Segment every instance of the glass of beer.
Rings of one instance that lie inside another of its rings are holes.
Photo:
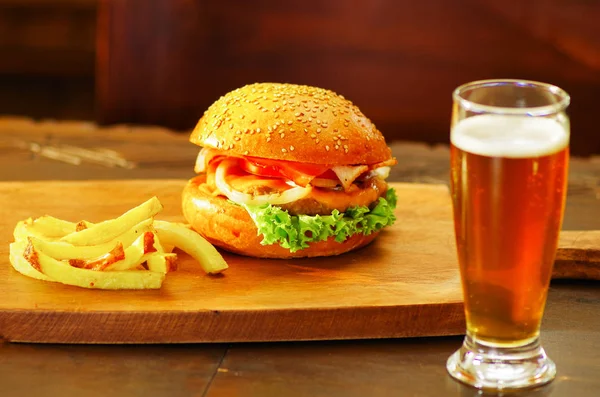
[[[451,188],[456,242],[462,283],[467,328],[463,346],[447,360],[447,371],[457,380],[480,389],[496,391],[527,388],[549,383],[555,376],[555,365],[542,348],[539,338],[540,329],[564,212],[569,154],[570,123],[566,111],[570,101],[569,95],[558,87],[540,82],[517,80],[482,80],[463,85],[454,90],[451,126]]]

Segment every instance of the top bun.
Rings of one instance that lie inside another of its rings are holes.
[[[391,152],[383,136],[369,119],[351,102],[340,95],[325,89],[300,85],[272,83],[258,83],[245,86],[230,92],[223,96],[208,108],[190,136],[190,141],[200,146],[228,151],[233,155],[245,155],[271,159],[295,161],[306,163],[339,165],[362,164],[372,164],[391,159]]]

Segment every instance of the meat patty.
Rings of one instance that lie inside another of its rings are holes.
[[[387,184],[384,180],[377,177],[371,177],[358,184],[353,184],[348,191],[334,189],[318,188],[313,188],[312,192],[305,198],[286,204],[280,205],[281,208],[288,211],[291,215],[329,215],[335,209],[341,212],[345,212],[348,208],[358,206],[370,206],[380,197],[385,195],[387,188]]]

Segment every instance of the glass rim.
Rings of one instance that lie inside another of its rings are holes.
[[[555,85],[532,80],[520,79],[486,79],[468,82],[457,87],[453,92],[452,96],[455,101],[460,103],[463,108],[470,111],[501,114],[516,115],[541,116],[554,114],[565,110],[570,105],[570,96],[566,91]],[[541,106],[519,107],[513,107],[486,105],[471,101],[461,95],[468,89],[488,87],[501,85],[522,86],[533,87],[543,89],[553,94],[557,99],[557,103]]]

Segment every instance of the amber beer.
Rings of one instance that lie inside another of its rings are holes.
[[[564,125],[554,119],[523,116],[491,115],[480,115],[463,119],[454,125],[451,132],[451,183],[455,222],[455,232],[463,287],[468,334],[480,342],[498,345],[521,345],[537,338],[543,313],[564,210],[567,174],[569,133]]]

